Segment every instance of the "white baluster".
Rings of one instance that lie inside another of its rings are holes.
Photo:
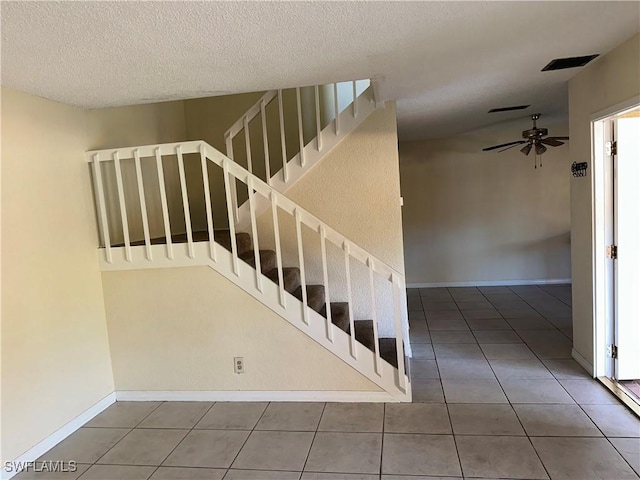
[[[302,108],[301,95],[300,88],[296,88],[297,111],[298,121],[299,138],[300,152],[300,164],[303,168],[305,165],[304,142],[303,127],[302,112]]]
[[[288,167],[286,145],[285,127],[284,120],[283,99],[282,94],[282,90],[278,90],[278,97],[279,119],[280,123],[281,145],[282,150],[283,172],[283,179],[285,183],[288,182]]]
[[[327,339],[333,342],[333,337],[332,320],[330,300],[329,285],[327,261],[326,242],[326,232],[325,227],[322,223],[319,228],[321,247],[321,253],[323,273],[323,279],[325,291],[326,317],[326,329]]]
[[[230,195],[232,203],[231,204],[232,212],[234,221],[236,224],[239,220],[239,216],[237,194],[237,189],[236,180],[234,176],[231,183]],[[228,134],[225,138],[226,145],[227,157],[233,161],[234,161],[233,141],[233,137]]]
[[[160,148],[156,148],[155,152],[158,177],[161,201],[165,233],[167,254],[168,258],[172,260],[174,259],[169,215],[168,208],[165,183]]]
[[[353,87],[353,117],[356,118],[358,114],[357,97],[357,88],[356,81],[352,81]]]
[[[258,234],[255,207],[255,201],[253,189],[253,178],[249,175],[247,181],[247,186],[250,193],[248,198],[251,224],[251,232],[253,244],[256,275],[256,286],[259,292],[263,292],[262,283],[262,277],[259,250]]]
[[[204,142],[200,146],[201,163],[203,182],[207,222],[208,236],[209,240],[210,254],[211,259],[215,262],[217,261],[215,248],[214,227],[212,209],[210,193],[210,189],[208,172],[206,154],[205,156]]]
[[[315,100],[316,125],[316,131],[317,135],[316,139],[317,143],[317,150],[320,151],[322,150],[322,129],[321,120],[320,103],[319,86],[316,85],[314,88]]]
[[[96,198],[99,214],[100,225],[104,244],[106,261],[109,263],[113,263],[111,248],[108,221],[106,210],[106,204],[104,196],[104,187],[102,177],[100,160],[98,154],[95,154],[93,158],[93,167],[96,186]]]
[[[335,131],[336,135],[338,135],[340,130],[339,120],[340,110],[339,112],[338,90],[338,84],[334,83],[334,98],[335,120]]]
[[[305,324],[309,325],[308,310],[308,303],[306,287],[306,278],[303,248],[303,241],[301,224],[300,213],[299,209],[297,207],[294,212],[296,227],[296,235],[298,251],[300,275],[301,279],[301,286],[303,310],[303,320]]]
[[[368,256],[367,263],[369,274],[369,279],[371,298],[371,313],[373,324],[374,343],[375,361],[375,366],[376,372],[380,377],[382,373],[380,366],[380,360],[379,341],[377,319],[376,297],[375,291],[374,268],[373,259]]]
[[[277,196],[275,191],[271,191],[271,204],[273,224],[277,266],[278,274],[280,297],[280,303],[283,308],[286,308],[286,300],[283,275],[283,265],[281,248],[281,244],[277,208]]]
[[[120,163],[119,154],[116,150],[113,155],[115,170],[117,191],[118,195],[121,217],[123,231],[123,235],[125,247],[125,254],[127,262],[131,262],[131,249],[127,215],[121,168]]]
[[[134,152],[134,159],[136,174],[139,198],[143,228],[146,251],[146,257],[150,262],[152,259],[152,254],[149,229],[147,208],[144,190],[140,156],[138,148]]]
[[[348,307],[350,330],[350,338],[351,354],[353,358],[357,358],[357,348],[355,328],[353,309],[353,300],[351,278],[350,260],[349,247],[349,243],[345,240],[343,244],[347,288],[348,302]]]
[[[231,195],[231,188],[230,175],[228,165],[229,160],[223,158],[222,162],[224,182],[228,216],[232,254],[233,270],[235,275],[239,275],[238,263],[237,240],[235,234],[235,227],[233,209],[233,205]],[[233,177],[234,185],[235,183],[235,177]]]
[[[244,118],[244,124],[245,144],[246,148],[247,166],[247,170],[251,173],[253,173],[252,166],[251,145],[250,145],[249,122],[248,118],[246,115]]]
[[[261,103],[260,108],[262,128],[263,142],[265,165],[265,169],[266,183],[271,186],[271,179],[270,160],[269,153],[268,136],[266,120],[266,102],[263,100]]]
[[[400,287],[399,280],[395,274],[391,274],[391,284],[393,292],[394,310],[395,333],[396,337],[396,344],[398,367],[398,385],[401,389],[405,390],[405,369],[402,324],[400,300]]]
[[[178,161],[179,176],[180,180],[182,199],[187,239],[188,247],[188,254],[190,258],[195,258],[192,229],[188,196],[185,172],[184,167],[184,161],[181,147],[179,145],[176,150]]]

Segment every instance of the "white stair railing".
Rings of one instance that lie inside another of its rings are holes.
[[[392,299],[387,316],[392,319],[396,342],[397,366],[396,384],[404,394],[411,395],[405,371],[405,352],[403,339],[407,339],[407,329],[404,279],[403,275],[332,228],[232,160],[203,141],[184,142],[121,148],[87,152],[87,158],[93,168],[95,186],[94,190],[106,270],[118,263],[120,268],[151,268],[155,266],[172,266],[198,264],[219,265],[221,253],[226,249],[214,242],[216,233],[215,224],[223,225],[227,219],[230,232],[231,275],[240,276],[241,272],[233,215],[232,186],[238,182],[248,190],[264,198],[271,207],[279,285],[278,290],[280,307],[286,311],[288,301],[284,286],[283,271],[284,261],[281,246],[284,240],[280,231],[278,215],[283,213],[291,218],[295,225],[295,238],[301,278],[303,315],[300,323],[308,325],[313,313],[308,306],[305,286],[309,284],[304,265],[302,226],[314,234],[320,244],[327,309],[325,339],[318,339],[328,345],[335,341],[334,337],[339,329],[331,323],[329,292],[332,284],[327,271],[328,243],[343,251],[347,280],[347,295],[350,305],[349,354],[355,361],[364,347],[357,342],[354,322],[352,296],[355,289],[372,299],[370,317],[373,321],[375,375],[382,378],[383,373],[378,334],[378,322],[381,318],[380,303],[376,304],[376,299],[387,297]],[[202,202],[206,207],[206,241],[195,241],[191,226],[195,209],[190,204],[188,189],[190,184],[185,177],[185,165],[194,161],[203,173],[200,179],[204,185],[197,190],[205,192]],[[178,163],[178,178],[168,179],[179,184],[180,204],[185,222],[185,231],[175,232],[171,221],[163,161],[175,159]],[[251,221],[249,227],[254,247],[256,268],[251,270],[254,277],[249,283],[257,290],[252,295],[263,294],[265,284],[258,254],[259,234],[254,201],[249,201]],[[153,245],[148,221],[155,216],[161,217],[164,233],[164,245]],[[214,219],[210,194],[222,194],[226,200],[226,219]],[[223,175],[223,192],[209,192],[209,169],[218,167]],[[144,200],[145,192],[153,187],[159,188],[161,203],[159,209],[150,210]],[[115,172],[117,192],[110,192],[105,184],[103,172],[112,167]],[[158,176],[153,181],[143,178],[141,166],[155,162]],[[131,238],[133,217],[141,218],[142,228],[135,224],[135,230],[142,232],[143,239]],[[352,274],[354,261],[359,263],[368,273],[365,280]],[[112,229],[124,231],[124,245],[113,245]],[[123,192],[122,184],[137,184],[137,193],[128,198]],[[118,217],[122,225],[114,225],[117,217],[112,210],[126,212]],[[181,242],[174,239],[175,234],[186,235]],[[181,254],[179,248],[181,244],[187,247]],[[125,252],[119,256],[115,255],[120,249]]]
[[[341,114],[350,107],[350,115],[352,128],[367,115],[358,108],[358,100],[370,87],[369,79],[344,82],[285,90],[295,94],[295,108],[291,108],[288,116],[283,100],[284,90],[272,90],[267,92],[239,118],[225,133],[226,154],[229,158],[239,163],[234,153],[234,141],[240,136],[244,137],[244,162],[248,171],[253,174],[257,174],[252,152],[262,154],[264,161],[264,170],[263,180],[269,185],[283,192],[300,177],[300,168],[303,172],[317,162],[319,156],[323,155],[336,145],[338,140],[348,134],[350,130],[341,125]],[[262,145],[256,145],[259,150],[252,147],[250,128],[259,123],[262,137]],[[269,119],[265,110],[273,103],[277,108],[277,125],[268,125]],[[232,186],[232,199],[234,203],[234,216],[236,223],[240,220],[239,205],[236,188]],[[300,91],[306,88],[313,97],[304,101]],[[316,154],[314,160],[309,165],[308,158],[310,145]],[[307,132],[315,131],[315,137],[305,142],[305,126]],[[273,155],[270,149],[275,142],[280,155]],[[293,145],[292,137],[295,137],[295,148],[288,153],[288,147]],[[295,167],[299,167],[295,174],[290,174]]]

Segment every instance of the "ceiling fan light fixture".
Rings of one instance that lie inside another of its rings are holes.
[[[531,144],[527,144],[520,150],[524,155],[528,155],[530,153],[532,146]]]
[[[542,155],[548,149],[543,144],[539,143],[535,145],[535,153],[538,155]]]

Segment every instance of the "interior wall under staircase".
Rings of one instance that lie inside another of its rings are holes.
[[[164,269],[102,272],[115,388],[119,391],[381,391],[377,386],[259,302],[209,267],[185,267]],[[244,357],[245,374],[234,374],[234,357]]]

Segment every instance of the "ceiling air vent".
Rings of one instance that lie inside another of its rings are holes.
[[[569,57],[565,58],[555,59],[548,63],[541,71],[548,71],[566,69],[570,68],[581,67],[585,65],[600,55],[598,54],[591,55],[576,57]]]
[[[517,106],[514,106],[498,108],[493,108],[488,111],[488,113],[494,113],[511,111],[518,110],[522,110],[527,108],[531,105],[521,105]]]

